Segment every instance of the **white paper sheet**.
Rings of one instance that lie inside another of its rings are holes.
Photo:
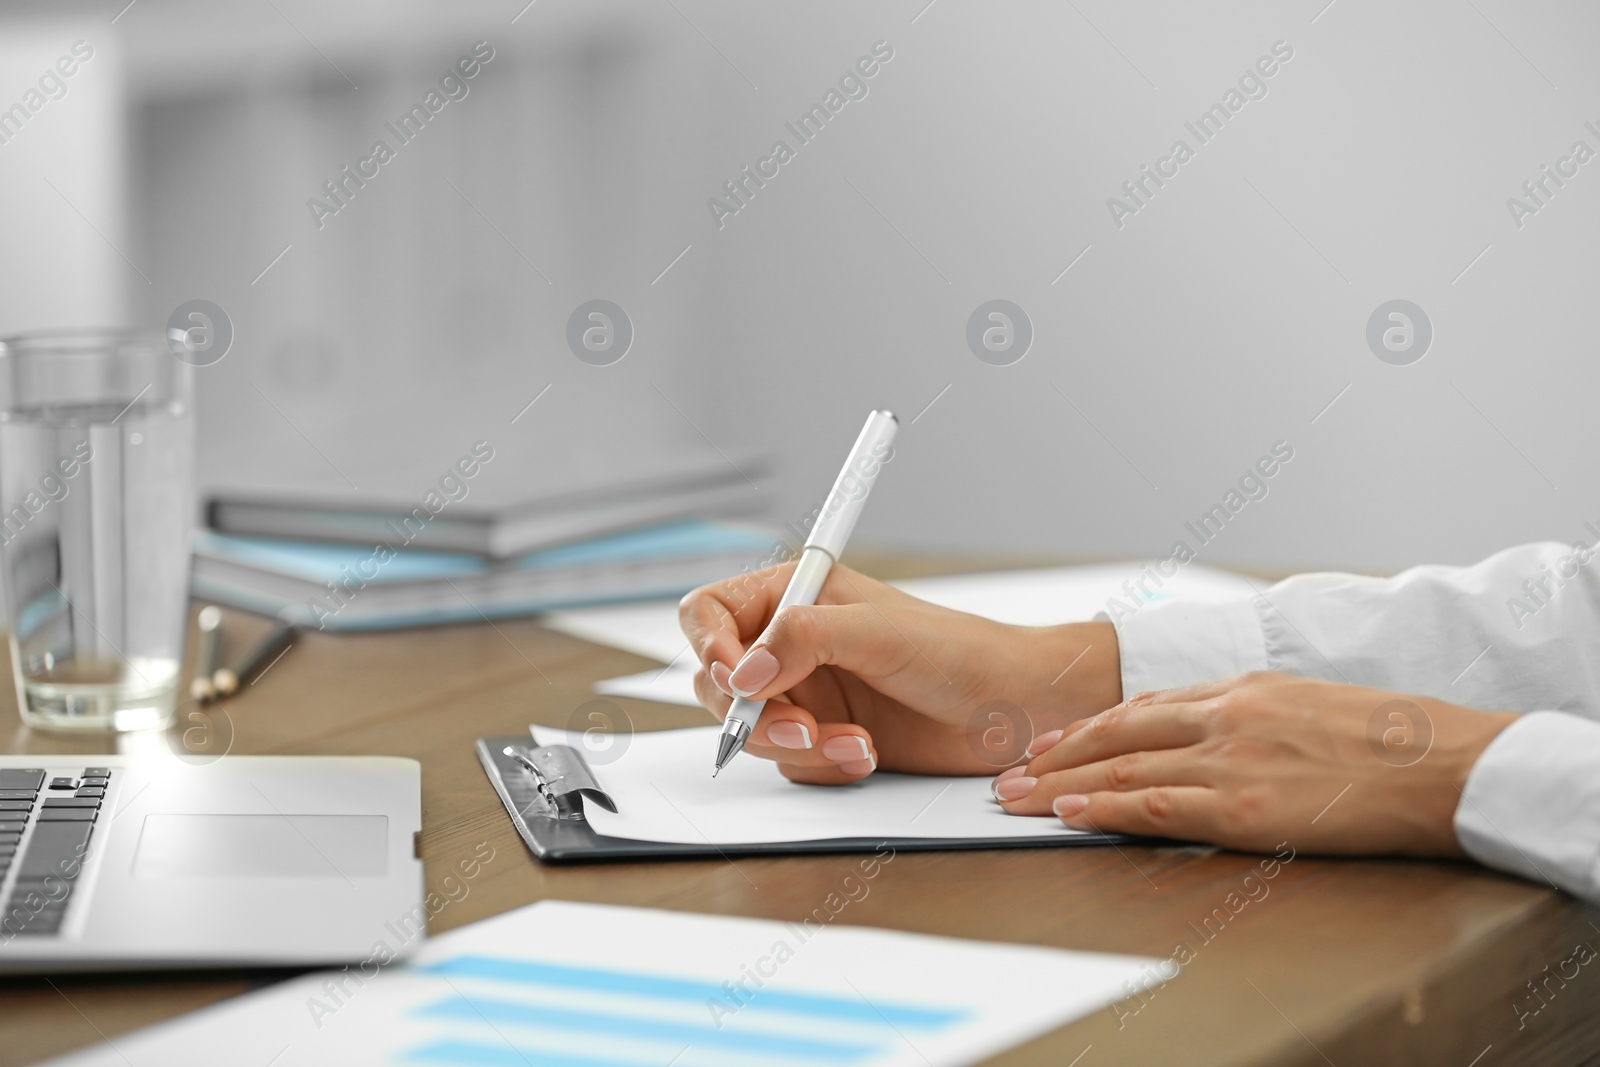
[[[875,773],[862,782],[846,786],[809,786],[788,782],[770,761],[740,754],[713,780],[710,774],[720,726],[710,726],[608,737],[608,747],[588,754],[592,771],[619,808],[615,814],[589,804],[584,807],[593,829],[604,835],[671,843],[728,845],[840,838],[1030,838],[1080,835],[1052,816],[1028,817],[1009,815],[992,799],[989,777],[944,777]],[[585,734],[534,726],[532,733],[539,744],[564,743],[585,752]]]
[[[537,620],[546,627],[586,640],[668,663],[688,655],[688,645],[679,627],[677,601],[650,601],[552,612],[542,616]]]
[[[932,937],[849,926],[848,903],[835,919],[819,898],[816,910],[786,923],[552,901],[530,905],[429,940],[409,965],[369,965],[300,976],[54,1061],[52,1067],[209,1067],[221,1063],[271,1064],[275,1067],[351,1064],[589,1067],[781,1067],[826,1061],[876,1067],[944,1067],[978,1061],[1125,997],[1125,984],[1159,981],[1159,960]],[[864,868],[853,874],[856,900],[873,885]]]
[[[1173,598],[1218,599],[1252,595],[1254,587],[1239,574],[1195,564],[1182,567],[1158,589],[1151,580],[1145,583],[1149,595],[1127,593],[1123,583],[1140,579],[1148,563],[1132,562],[1038,569],[988,572],[908,580],[891,584],[904,591],[932,603],[1015,625],[1037,626],[1092,619],[1098,613],[1107,611],[1107,601],[1115,595],[1132,607]]]
[[[595,683],[593,689],[596,694],[623,697],[689,706],[698,706],[699,702],[694,689],[694,668],[672,665],[629,675],[620,676]]]

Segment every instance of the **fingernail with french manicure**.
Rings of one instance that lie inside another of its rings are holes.
[[[863,775],[868,774],[875,770],[876,765],[875,760],[869,758],[862,760],[856,760],[842,763],[838,766],[844,773],[854,775]]]
[[[734,696],[728,680],[732,672],[724,663],[717,661],[712,664],[709,672],[712,682],[720,691],[729,696]]]
[[[996,801],[1001,800],[997,787],[1002,782],[1025,774],[1026,766],[1016,766],[1001,772],[991,783],[991,793]]]
[[[1063,795],[1056,798],[1052,804],[1052,810],[1058,817],[1065,818],[1081,813],[1089,805],[1089,798],[1084,795]]]
[[[804,724],[792,721],[779,721],[769,725],[767,732],[769,741],[776,746],[788,749],[807,750],[812,747],[812,740],[808,729]]]
[[[1037,736],[1029,745],[1026,751],[1027,756],[1033,757],[1041,754],[1056,744],[1063,738],[1064,730],[1054,730]]]
[[[1024,775],[1003,780],[997,779],[993,787],[994,796],[1003,801],[1013,801],[1021,799],[1031,793],[1038,782],[1037,778]]]
[[[750,650],[734,669],[729,678],[729,686],[735,696],[748,697],[772,681],[779,672],[780,666],[775,656],[764,647],[758,647]]]
[[[822,753],[825,758],[842,764],[848,761],[860,762],[870,761],[871,755],[865,739],[858,736],[841,736],[828,739],[823,743]]]

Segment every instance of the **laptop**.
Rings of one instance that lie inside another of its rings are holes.
[[[385,757],[229,756],[200,765],[164,753],[147,755],[68,756],[0,755],[0,973],[231,966],[311,966],[403,958],[426,938],[423,867],[415,848],[420,829],[420,766],[413,760]]]

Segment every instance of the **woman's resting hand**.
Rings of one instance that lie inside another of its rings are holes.
[[[1259,671],[1230,680],[1134,696],[1127,702],[1034,741],[1029,762],[999,776],[994,790],[1009,812],[1033,815],[1055,813],[1072,827],[1177,838],[1266,852],[1285,840],[1301,851],[1374,854],[1461,855],[1452,822],[1469,772],[1483,750],[1518,715],[1477,711],[1433,699]]]

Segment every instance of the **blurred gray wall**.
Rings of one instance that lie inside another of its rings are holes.
[[[0,14],[0,236],[0,334],[36,326],[79,327],[123,321],[135,287],[149,284],[118,250],[129,248],[125,225],[125,79],[119,41],[107,32],[104,20],[73,12],[45,19],[25,10]]]
[[[239,334],[232,353],[202,374],[203,467],[212,480],[416,480],[419,490],[474,439],[489,438],[517,459],[504,475],[528,480],[575,449],[632,458],[663,447],[777,455],[772,520],[800,518],[822,497],[867,409],[887,405],[908,425],[857,538],[864,545],[1108,557],[1163,553],[1281,440],[1294,454],[1199,554],[1204,562],[1388,570],[1428,560],[1464,562],[1526,539],[1577,539],[1600,513],[1592,462],[1600,160],[1583,166],[1518,225],[1506,203],[1581,140],[1598,153],[1600,13],[1579,5],[1495,0],[1183,2],[608,3],[276,4],[170,3],[72,9],[126,56],[124,220],[128,262],[80,232],[68,256],[49,238],[44,287],[18,290],[18,243],[0,249],[0,329],[50,325],[73,309],[8,294],[82,292],[87,277],[117,277],[131,314],[159,323],[179,301],[203,296],[227,308]],[[305,204],[480,39],[495,50],[479,77],[319,230]],[[565,346],[567,315],[597,296],[622,304],[637,332],[628,357],[608,368],[584,365]],[[995,367],[968,348],[968,317],[993,298],[1021,306],[1035,335],[1022,360]],[[1368,316],[1394,298],[1420,305],[1434,333],[1421,361],[1391,366],[1368,348]],[[808,144],[787,130],[882,40],[894,53]],[[1187,129],[1280,42],[1293,52],[1206,144]],[[782,139],[796,155],[719,226],[706,203]],[[1195,155],[1119,225],[1106,204],[1182,138]],[[50,188],[5,177],[11,228],[61,213]],[[32,68],[5,60],[0,97],[22,91]]]

